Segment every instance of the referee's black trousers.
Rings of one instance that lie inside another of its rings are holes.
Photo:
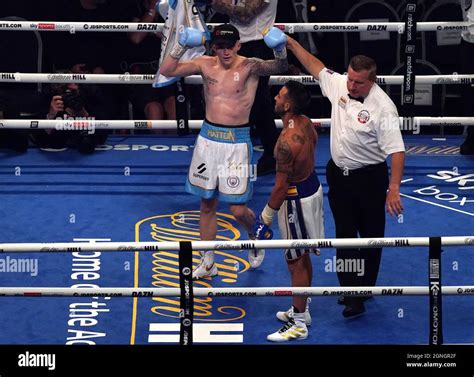
[[[331,158],[327,165],[326,174],[329,188],[328,197],[335,224],[337,238],[369,238],[384,237],[385,223],[385,203],[388,184],[388,171],[386,162],[346,172],[337,167]],[[336,258],[342,267],[343,271],[337,270],[338,278],[341,286],[375,286],[380,265],[382,248],[352,248],[350,249],[337,249]],[[362,268],[353,268],[357,266]]]

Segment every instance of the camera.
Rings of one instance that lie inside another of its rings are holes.
[[[77,112],[81,111],[84,107],[84,102],[79,92],[75,90],[69,90],[69,89],[61,96],[64,104],[64,108],[70,108],[74,111]]]

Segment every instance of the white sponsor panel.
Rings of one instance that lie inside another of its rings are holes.
[[[193,323],[193,343],[243,343],[244,323]],[[150,323],[149,329],[150,333],[148,337],[148,343],[179,343],[180,331],[180,323]]]

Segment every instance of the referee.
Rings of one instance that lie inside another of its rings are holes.
[[[405,149],[399,126],[399,119],[396,107],[390,98],[376,83],[376,64],[374,60],[362,55],[354,56],[350,61],[347,76],[336,73],[326,68],[322,62],[308,52],[292,38],[288,38],[288,47],[312,75],[318,79],[323,95],[329,99],[332,105],[330,146],[332,159],[328,162],[326,172],[329,189],[328,198],[335,222],[337,238],[369,238],[384,237],[385,225],[385,206],[391,215],[400,215],[403,210],[399,192],[405,157]],[[369,249],[355,248],[353,249],[337,249],[337,259],[344,262],[345,270],[337,273],[341,286],[375,286],[381,258],[382,248]],[[364,297],[343,297],[338,302],[347,306],[342,313],[347,319],[365,313]],[[391,173],[389,178],[386,158],[391,155]],[[362,267],[356,269],[350,266]]]

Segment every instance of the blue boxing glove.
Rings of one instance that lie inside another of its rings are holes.
[[[273,27],[269,30],[267,30],[263,32],[264,37],[264,41],[268,47],[278,52],[282,52],[285,48],[287,43],[288,38],[287,37],[281,30],[275,27]]]
[[[170,56],[178,60],[183,56],[188,48],[197,47],[202,46],[205,42],[205,38],[204,33],[199,30],[192,28],[187,27],[182,31],[180,33],[178,42],[173,48],[170,52]]]
[[[179,44],[185,47],[191,48],[194,47],[198,47],[204,44],[205,42],[205,38],[203,33],[199,30],[193,28],[187,27],[179,34]]]
[[[268,240],[273,238],[273,232],[269,226],[267,225],[260,218],[256,220],[254,227],[254,233],[255,239],[260,240]]]
[[[271,229],[271,225],[273,221],[273,217],[278,213],[278,210],[273,209],[267,204],[260,215],[256,222],[254,226],[254,232],[256,239],[273,239],[273,232]]]
[[[158,11],[161,16],[164,20],[166,20],[169,9],[169,5],[168,0],[161,0],[157,2],[155,6],[156,11]]]

